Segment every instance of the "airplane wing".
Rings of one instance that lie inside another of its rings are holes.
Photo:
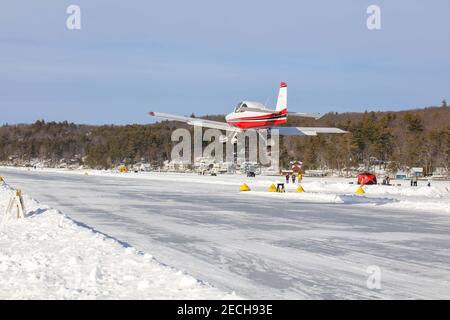
[[[329,134],[338,134],[347,133],[347,131],[341,130],[343,129],[328,127],[274,127],[271,129],[277,129],[279,133],[279,135],[292,136],[297,135],[299,136],[304,135],[311,136],[315,136],[318,134],[326,133]]]
[[[189,125],[206,127],[216,129],[236,132],[240,132],[240,129],[232,126],[227,123],[223,122],[208,120],[197,118],[188,117],[170,114],[157,112],[149,112],[149,115],[159,118],[167,120],[183,122],[189,124]]]

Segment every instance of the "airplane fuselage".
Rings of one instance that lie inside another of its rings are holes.
[[[263,105],[257,102],[244,101],[238,104],[234,111],[226,116],[226,120],[228,124],[241,129],[262,128],[260,129],[267,128],[287,123],[287,111],[286,109],[279,111],[272,110],[268,109]]]

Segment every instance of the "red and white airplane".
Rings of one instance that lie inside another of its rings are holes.
[[[184,122],[191,125],[219,129],[234,133],[250,130],[258,130],[277,129],[280,135],[304,135],[313,136],[322,133],[329,133],[334,134],[347,132],[338,128],[322,127],[288,127],[278,126],[286,123],[288,114],[304,117],[319,119],[322,115],[317,113],[292,113],[287,111],[287,84],[281,81],[278,98],[275,110],[268,109],[266,106],[258,102],[246,101],[240,102],[236,107],[234,111],[226,116],[226,122],[213,121],[197,118],[187,117],[157,112],[150,112],[148,115],[168,120]]]

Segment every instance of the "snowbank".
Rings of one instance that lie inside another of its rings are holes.
[[[320,178],[310,179],[306,178],[301,184],[306,192],[302,193],[296,193],[295,190],[298,185],[290,183],[286,185],[286,193],[272,193],[266,192],[268,186],[273,183],[281,182],[266,179],[248,183],[253,190],[246,195],[283,199],[291,201],[326,203],[354,204],[363,205],[382,205],[388,208],[420,211],[446,214],[450,214],[450,185],[448,182],[432,183],[437,186],[430,187],[426,186],[416,187],[394,185],[390,186],[382,185],[367,185],[362,188],[367,192],[363,195],[355,195],[358,185],[349,183],[348,179],[326,179]]]
[[[29,197],[25,196],[26,218],[17,220],[13,217],[9,218],[5,216],[6,207],[13,190],[3,183],[0,188],[0,299],[233,299],[238,298],[233,294],[229,295],[201,282],[190,276],[159,263],[150,255],[138,252],[133,248],[123,244],[112,238],[82,226],[55,210],[41,204]]]

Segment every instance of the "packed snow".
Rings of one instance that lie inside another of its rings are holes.
[[[159,261],[226,292],[234,292],[242,298],[349,299],[362,298],[441,299],[450,297],[450,182],[432,181],[429,188],[426,181],[419,181],[419,187],[411,187],[408,181],[394,181],[392,186],[374,185],[364,187],[365,195],[356,195],[355,179],[333,178],[304,178],[302,185],[306,192],[296,193],[297,184],[286,184],[287,193],[270,193],[265,191],[271,183],[284,182],[282,177],[260,176],[249,178],[239,175],[202,176],[194,174],[158,173],[122,173],[92,170],[82,171],[75,170],[0,168],[0,173],[8,182],[75,219],[105,234],[130,244],[138,250],[150,253]],[[371,266],[378,266],[381,271],[381,289],[367,288],[368,271]],[[251,187],[250,192],[239,192],[239,187],[244,181]]]
[[[26,212],[26,219],[17,219],[16,215],[5,214],[7,203],[14,193],[8,185],[0,185],[0,299],[215,299],[236,298],[197,280],[191,276],[157,262],[151,255],[139,252],[134,248],[105,235],[83,226],[55,210],[41,204],[28,196],[24,196]]]

